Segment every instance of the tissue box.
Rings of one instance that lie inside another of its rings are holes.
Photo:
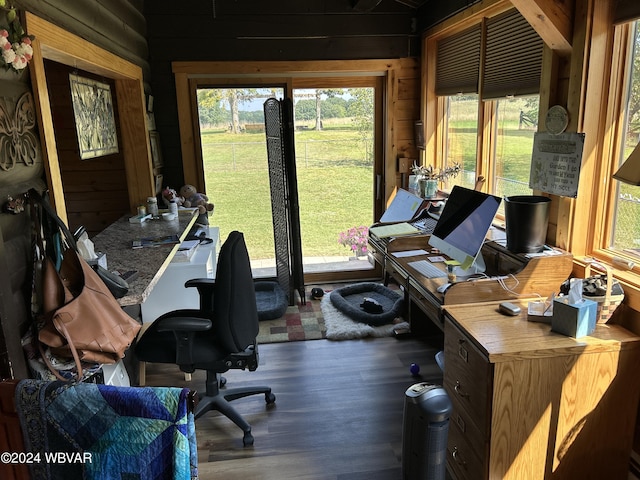
[[[596,322],[597,303],[590,300],[584,300],[578,303],[570,304],[568,298],[564,297],[554,299],[553,314],[551,321],[551,327],[553,331],[576,338],[589,335],[595,330]]]
[[[87,262],[90,265],[94,265],[96,264],[101,266],[106,269],[107,269],[107,258],[105,253],[100,252],[96,252],[97,258],[98,259],[91,260]]]

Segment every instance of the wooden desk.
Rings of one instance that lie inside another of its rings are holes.
[[[168,265],[178,248],[179,244],[148,248],[132,249],[132,241],[145,237],[156,237],[167,235],[176,234],[182,242],[198,217],[195,209],[179,210],[178,219],[172,221],[152,220],[139,224],[131,224],[128,220],[131,215],[126,215],[92,238],[96,251],[106,253],[108,269],[121,271],[138,270],[138,277],[129,283],[129,293],[118,300],[121,306],[140,305],[146,299]]]
[[[523,313],[513,318],[498,314],[498,301],[479,304],[445,306],[445,353],[444,386],[453,403],[448,440],[448,467],[457,479],[505,479],[522,480],[545,479],[628,479],[630,455],[640,389],[637,373],[640,367],[640,338],[617,325],[599,325],[591,336],[576,339],[552,332],[549,325],[527,321],[525,303],[520,301]]]
[[[444,326],[443,305],[474,303],[500,299],[505,300],[517,299],[522,295],[538,295],[546,297],[553,292],[557,293],[562,282],[570,276],[573,265],[573,255],[557,250],[558,255],[529,258],[522,254],[515,254],[495,242],[488,242],[483,245],[482,252],[487,268],[486,274],[490,276],[507,276],[504,281],[510,290],[506,290],[499,280],[487,278],[456,282],[442,294],[437,291],[438,287],[448,282],[448,278],[429,278],[422,275],[408,264],[413,261],[426,259],[432,254],[407,257],[398,257],[393,254],[397,252],[421,249],[429,251],[428,235],[420,235],[401,237],[390,239],[379,239],[372,235],[369,239],[369,245],[375,261],[381,265],[386,278],[391,277],[400,285],[404,287],[406,302],[408,306],[407,316],[414,327],[412,320],[417,308],[442,330]]]

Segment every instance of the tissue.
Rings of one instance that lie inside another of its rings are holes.
[[[80,255],[86,260],[88,264],[93,265],[97,264],[106,269],[107,269],[107,263],[106,254],[99,252],[95,252],[94,244],[88,237],[87,233],[83,232],[79,237],[76,242],[77,248]]]
[[[83,258],[88,262],[92,260],[97,260],[98,256],[95,252],[94,244],[88,237],[87,233],[84,231],[76,241],[78,251]]]
[[[571,279],[568,295],[557,297],[554,301],[551,325],[553,331],[572,337],[577,338],[591,334],[595,329],[596,323],[597,303],[593,301],[582,298],[582,279]]]

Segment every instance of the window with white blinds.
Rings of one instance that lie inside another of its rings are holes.
[[[529,95],[539,92],[543,46],[542,40],[533,28],[518,11],[514,10],[486,20],[486,40],[484,66],[480,89],[481,99],[493,99],[511,96]]]
[[[479,24],[471,28],[437,42],[437,58],[435,92],[439,96],[448,96],[463,93],[478,93],[481,37],[481,25]]]
[[[464,31],[441,40],[437,42],[436,76],[435,93],[439,96],[446,96],[461,93],[479,93],[483,99],[493,99],[508,96],[526,95],[538,93],[542,61],[543,41],[526,20],[515,8]]]

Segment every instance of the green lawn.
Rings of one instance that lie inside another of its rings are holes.
[[[373,172],[358,134],[353,128],[326,128],[320,132],[309,130],[296,132],[296,153],[303,252],[305,256],[345,256],[350,254],[348,248],[338,243],[338,234],[349,227],[372,224]],[[246,133],[234,135],[223,131],[204,131],[203,136],[203,149],[207,192],[216,207],[210,223],[220,227],[222,240],[233,230],[244,231],[251,257],[255,259],[273,258],[274,254],[269,183],[264,133]]]
[[[325,121],[325,131],[303,130],[296,132],[296,153],[303,252],[304,256],[349,256],[350,250],[338,243],[338,234],[352,227],[372,224],[373,180],[371,164],[358,133],[350,124],[340,126]],[[234,135],[222,130],[205,130],[202,135],[207,193],[216,206],[210,223],[220,227],[223,241],[231,230],[239,230],[245,233],[251,257],[255,259],[273,258],[274,254],[269,185],[264,133],[246,133]],[[527,188],[534,131],[530,130],[519,130],[516,122],[505,122],[500,130],[497,144],[498,154],[502,159],[496,176],[522,181],[525,185],[509,183],[498,184],[498,195],[523,194],[518,189]],[[628,201],[622,206],[616,234],[625,246],[633,245],[639,229],[638,201]],[[472,157],[475,150],[476,133],[469,126],[456,124],[454,130],[458,138],[451,146],[459,149],[460,158]],[[622,191],[632,193],[633,188],[622,184]]]

